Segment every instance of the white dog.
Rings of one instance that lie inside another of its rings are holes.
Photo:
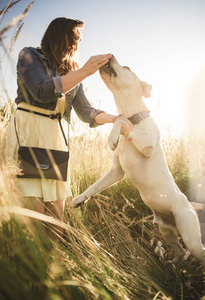
[[[175,255],[172,263],[176,263],[181,260],[185,253],[177,238],[180,234],[189,251],[198,259],[205,269],[205,254],[201,239],[200,227],[197,215],[195,211],[185,196],[178,188],[168,168],[164,154],[160,144],[160,133],[157,126],[149,115],[149,111],[146,106],[142,97],[146,98],[150,97],[151,85],[141,81],[128,67],[122,67],[113,56],[107,65],[101,68],[100,73],[103,80],[114,96],[115,102],[119,113],[130,119],[133,124],[133,131],[129,132],[128,138],[120,134],[123,121],[119,121],[115,122],[108,140],[110,148],[114,150],[113,155],[113,162],[109,171],[99,180],[91,186],[84,192],[72,200],[71,207],[76,207],[83,203],[91,197],[115,183],[123,178],[126,174],[139,191],[142,199],[147,206],[153,211],[154,217],[154,223],[159,225],[160,231],[167,244],[173,248]]]

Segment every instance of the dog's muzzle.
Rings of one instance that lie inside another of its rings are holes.
[[[101,74],[105,73],[109,75],[110,77],[112,76],[117,77],[117,74],[113,66],[112,66],[114,62],[115,61],[116,61],[115,57],[113,55],[108,62],[108,63],[104,65],[104,66],[99,69],[101,70],[99,70]]]

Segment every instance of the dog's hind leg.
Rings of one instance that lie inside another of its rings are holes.
[[[168,262],[175,264],[179,262],[183,257],[185,255],[185,251],[182,246],[181,246],[179,242],[179,238],[177,232],[173,231],[172,229],[161,226],[159,226],[159,230],[160,230],[162,236],[167,244],[168,245],[174,250],[174,253],[175,255],[173,260]]]
[[[205,250],[203,247],[201,239],[201,234],[199,221],[196,213],[192,207],[190,206],[192,205],[187,205],[186,209],[180,210],[179,208],[175,214],[175,219],[177,228],[182,238],[184,243],[193,256],[200,261],[204,269],[205,269]]]
[[[99,180],[92,185],[84,192],[80,195],[78,196],[73,199],[70,205],[71,208],[80,206],[82,204],[87,200],[103,190],[114,184],[123,178],[125,173],[120,165],[118,156],[114,153],[113,158],[113,163],[109,171]]]

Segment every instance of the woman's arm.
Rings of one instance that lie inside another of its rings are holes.
[[[122,126],[121,129],[121,134],[122,134],[127,137],[129,133],[129,131],[132,131],[133,129],[133,125],[127,118],[122,115],[117,115],[119,116],[108,114],[103,112],[101,113],[100,113],[94,118],[95,122],[99,124],[100,125],[107,123],[115,123],[117,121],[121,120],[125,122]]]
[[[75,71],[69,72],[68,74],[61,76],[62,87],[63,93],[66,93],[73,88],[87,77],[95,73],[97,70],[108,62],[112,55],[110,54],[105,54],[107,55],[102,55],[92,56],[86,63],[83,67]]]
[[[118,120],[124,120],[126,125],[121,127],[121,133],[125,135],[126,136],[133,127],[132,123],[126,118],[122,115],[118,116],[106,113],[104,111],[97,109],[93,108],[87,98],[84,92],[82,83],[80,85],[78,91],[75,97],[72,102],[72,105],[76,113],[80,119],[84,122],[89,123],[90,128],[93,128],[99,125],[102,125],[106,123],[113,123]]]
[[[205,211],[205,204],[197,202],[190,202],[190,203],[196,211]]]
[[[82,80],[96,72],[100,67],[107,63],[112,54],[104,55],[100,55],[91,57],[88,61],[83,67],[78,70],[69,73],[63,76],[58,76],[51,79],[48,79],[42,62],[39,58],[36,50],[29,48],[23,48],[19,54],[19,57],[17,65],[17,71],[20,83],[21,81],[25,86],[34,99],[42,103],[47,103],[57,99],[57,98],[62,96],[62,93],[66,93],[73,88],[82,81]],[[58,91],[59,92],[55,92],[57,82],[59,86]]]

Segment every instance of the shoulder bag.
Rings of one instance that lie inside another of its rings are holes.
[[[67,175],[69,155],[69,151],[52,150],[44,148],[22,146],[21,147],[17,131],[16,120],[14,116],[14,124],[17,140],[19,146],[18,153],[18,160],[21,171],[22,170],[21,174],[16,177],[25,178],[51,179],[56,180],[67,181]],[[33,113],[54,119],[58,119],[59,123],[66,145],[68,145],[64,131],[61,122],[61,113],[51,115],[47,115],[42,113],[32,111],[19,107],[16,109],[25,111],[29,113]]]

